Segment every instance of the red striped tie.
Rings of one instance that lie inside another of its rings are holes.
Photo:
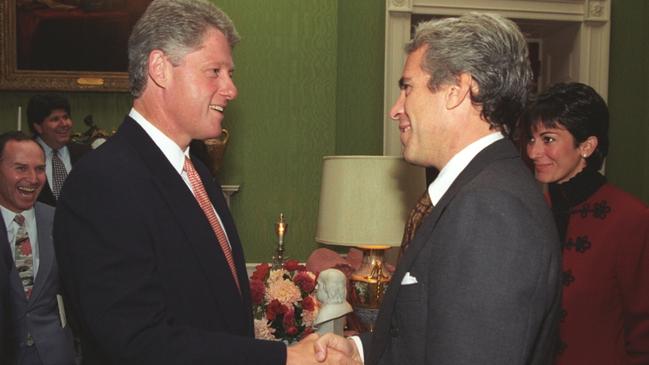
[[[203,184],[190,159],[186,158],[185,160],[184,169],[188,177],[196,199],[207,218],[214,232],[228,264],[236,284],[240,292],[240,287],[230,245],[223,229],[216,215],[215,211],[207,194]]]

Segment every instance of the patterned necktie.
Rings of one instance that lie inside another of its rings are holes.
[[[34,280],[32,246],[25,225],[25,218],[21,214],[17,214],[14,219],[19,227],[15,236],[15,255],[14,255],[16,267],[21,281],[23,285],[26,297],[30,299],[32,292]]]
[[[214,232],[228,264],[231,272],[236,284],[240,291],[240,286],[230,244],[219,221],[201,180],[190,159],[186,157],[184,165],[184,171],[186,172],[196,199],[208,220]]]
[[[58,150],[53,150],[52,159],[52,176],[53,180],[52,185],[52,191],[56,199],[58,200],[61,188],[67,176],[67,172],[63,163],[58,154]]]
[[[432,210],[433,206],[427,189],[417,202],[415,207],[411,211],[405,227],[401,245],[401,254],[403,254],[414,237],[417,230],[421,224],[425,216],[429,214]]]

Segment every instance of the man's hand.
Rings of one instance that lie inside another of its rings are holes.
[[[324,362],[328,360],[333,356],[339,356],[336,354],[340,353],[345,357],[350,359],[350,364],[362,364],[361,357],[357,347],[353,340],[342,337],[331,333],[328,333],[315,340],[314,348],[316,359],[320,362]]]
[[[353,359],[349,356],[334,347],[327,349],[325,353],[322,354],[320,359],[316,359],[317,354],[315,352],[317,348],[316,342],[319,337],[317,334],[311,334],[298,343],[287,348],[287,365],[292,365],[315,364],[322,365],[323,363],[329,365],[361,365],[361,362]],[[322,346],[328,344],[328,342],[324,342]],[[348,341],[341,337],[343,341]],[[351,343],[349,345],[354,346]]]

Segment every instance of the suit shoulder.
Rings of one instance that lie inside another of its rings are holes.
[[[55,208],[47,204],[37,201],[34,206],[35,210],[36,210],[36,214],[44,215],[53,217],[55,212]]]
[[[614,204],[644,216],[649,215],[649,207],[641,200],[629,193],[610,183],[607,183],[600,188],[595,194],[594,198],[599,198],[611,200]]]
[[[47,220],[48,221],[53,221],[54,219],[54,213],[56,212],[56,208],[50,205],[43,203],[37,201],[34,205],[34,209],[36,213],[36,219],[39,221]]]

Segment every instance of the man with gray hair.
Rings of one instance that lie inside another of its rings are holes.
[[[429,21],[418,25],[414,39],[405,47],[408,55],[399,85],[401,94],[389,113],[398,123],[405,159],[411,163],[440,170],[439,176],[429,186],[419,204],[421,221],[412,223],[416,229],[399,262],[382,304],[374,332],[350,340],[328,334],[316,341],[317,356],[322,361],[333,347],[369,364],[502,365],[548,364],[552,363],[560,306],[560,246],[552,217],[529,170],[520,159],[517,149],[509,139],[526,100],[531,76],[525,39],[514,23],[498,15],[470,13],[461,17]]]
[[[129,40],[129,76],[134,100],[132,109],[114,136],[72,170],[61,193],[55,221],[54,235],[64,288],[70,305],[80,324],[84,364],[144,365],[189,364],[307,364],[315,361],[313,342],[316,334],[290,349],[282,343],[254,339],[250,292],[243,253],[238,234],[219,185],[211,177],[206,167],[190,155],[188,146],[193,139],[201,140],[219,136],[227,105],[238,96],[232,77],[234,66],[230,49],[240,40],[233,24],[226,14],[205,0],[153,0],[134,28]]]

